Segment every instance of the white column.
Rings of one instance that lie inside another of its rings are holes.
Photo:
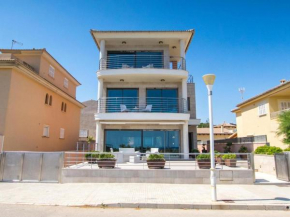
[[[184,159],[189,159],[189,151],[188,136],[188,121],[185,121],[184,125],[183,123],[183,147]]]
[[[185,44],[184,40],[180,40],[180,57],[186,58],[185,57]]]
[[[103,79],[98,79],[98,97],[97,95],[98,103],[98,113],[101,113],[102,112],[101,108],[105,105],[101,105],[106,102],[102,102],[101,97],[102,99],[103,93]]]
[[[95,140],[96,138],[96,143],[97,143],[95,147],[95,150],[98,151],[102,151],[101,142],[101,123],[98,121],[96,121],[96,136]]]
[[[105,40],[101,40],[100,43],[100,51],[99,55],[100,67],[101,71],[103,69],[106,69],[106,53],[105,44]]]

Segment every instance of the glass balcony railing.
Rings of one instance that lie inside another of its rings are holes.
[[[125,112],[129,113],[132,112],[137,113],[135,112],[152,113],[187,113],[187,100],[182,98],[175,98],[153,97],[147,97],[143,98],[135,97],[109,97],[107,98],[102,98],[98,100],[98,113],[104,113]]]
[[[186,66],[185,59],[181,57],[174,56],[152,55],[112,55],[114,56],[109,56],[105,58],[101,58],[99,68],[100,70],[113,69],[129,69],[134,68],[153,69],[151,68],[158,69],[165,69],[186,70]]]

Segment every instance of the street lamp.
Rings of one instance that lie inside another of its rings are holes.
[[[215,163],[214,148],[214,144],[213,125],[213,119],[212,100],[212,92],[213,86],[215,79],[216,76],[213,74],[207,74],[203,76],[203,79],[206,85],[208,92],[209,113],[209,118],[210,138],[210,151],[211,167],[210,171],[211,189],[211,195],[212,201],[217,201],[216,185],[215,168]]]

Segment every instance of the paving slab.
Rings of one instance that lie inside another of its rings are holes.
[[[126,183],[82,183],[62,184],[40,183],[8,183],[2,182],[0,185],[0,204],[23,204],[46,205],[69,206],[85,206],[108,207],[135,208],[144,208],[205,209],[216,209],[277,210],[285,210],[289,209],[290,203],[290,185],[217,185],[218,202],[211,202],[210,195],[210,185],[171,184]]]

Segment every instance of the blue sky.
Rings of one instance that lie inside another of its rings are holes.
[[[82,83],[77,92],[77,99],[81,101],[97,98],[97,80],[95,72],[98,68],[98,50],[89,32],[90,29],[107,30],[180,30],[195,29],[196,32],[186,56],[188,72],[193,75],[196,86],[197,116],[204,121],[208,118],[207,103],[207,92],[202,80],[202,74],[213,73],[217,76],[214,88],[214,120],[215,124],[225,121],[235,122],[235,116],[230,112],[241,99],[238,87],[246,87],[245,99],[251,97],[279,84],[279,80],[283,78],[290,80],[290,1],[231,1],[168,1],[132,0],[72,1],[36,1],[32,0],[20,1],[8,1],[0,0],[0,48],[10,48],[12,39],[22,42],[22,47],[15,45],[15,48],[45,48],[69,71]]]

